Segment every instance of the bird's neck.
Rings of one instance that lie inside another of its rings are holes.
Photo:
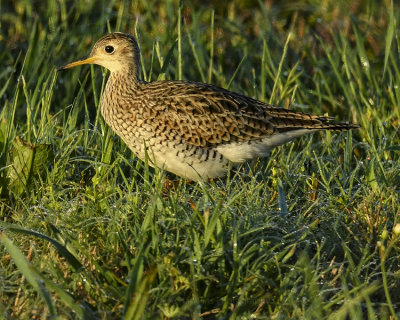
[[[111,73],[108,79],[105,89],[104,95],[113,96],[114,99],[122,98],[128,95],[130,96],[134,96],[136,91],[140,90],[140,84],[141,82],[136,74],[131,71],[127,72],[121,71],[116,71]]]
[[[141,81],[139,78],[139,72],[137,68],[137,67],[133,66],[128,66],[125,68],[111,72],[109,77],[108,82],[113,81],[114,83],[123,82],[128,83],[128,81],[132,85],[136,85],[140,83]]]
[[[111,127],[113,126],[115,118],[127,111],[126,109],[134,108],[135,102],[138,95],[140,95],[141,82],[134,74],[127,72],[114,71],[110,74],[101,99],[101,104],[100,104],[102,116]]]

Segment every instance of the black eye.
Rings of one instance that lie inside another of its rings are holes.
[[[114,47],[109,45],[105,47],[105,49],[106,53],[111,54],[114,52]]]

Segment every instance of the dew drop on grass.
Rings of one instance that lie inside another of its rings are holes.
[[[364,57],[362,57],[361,60],[361,62],[364,68],[369,68],[369,64],[368,60]]]

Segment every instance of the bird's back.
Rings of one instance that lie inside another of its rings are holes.
[[[135,153],[142,159],[146,156],[146,148],[150,159],[154,159],[155,164],[179,175],[195,180],[196,177],[211,178],[224,174],[229,162],[240,163],[253,158],[265,156],[270,149],[307,133],[322,130],[348,130],[356,127],[345,123],[332,123],[328,117],[316,116],[275,107],[262,102],[212,85],[185,81],[159,81],[148,83],[143,82],[127,85],[127,81],[115,78],[113,73],[108,81],[102,102],[102,113],[107,122]]]

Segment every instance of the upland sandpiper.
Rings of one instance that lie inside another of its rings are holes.
[[[101,101],[101,113],[107,123],[123,140],[137,157],[143,160],[147,157],[150,164],[191,180],[210,179],[226,175],[231,164],[236,165],[257,157],[265,157],[271,149],[305,134],[322,130],[346,130],[358,128],[357,124],[333,123],[329,117],[306,114],[276,107],[240,94],[232,92],[210,84],[187,81],[163,81],[145,82],[139,78],[139,49],[136,39],[128,34],[116,32],[104,36],[98,40],[87,57],[63,66],[59,70],[66,69],[85,64],[98,64],[108,69],[110,73]]]

